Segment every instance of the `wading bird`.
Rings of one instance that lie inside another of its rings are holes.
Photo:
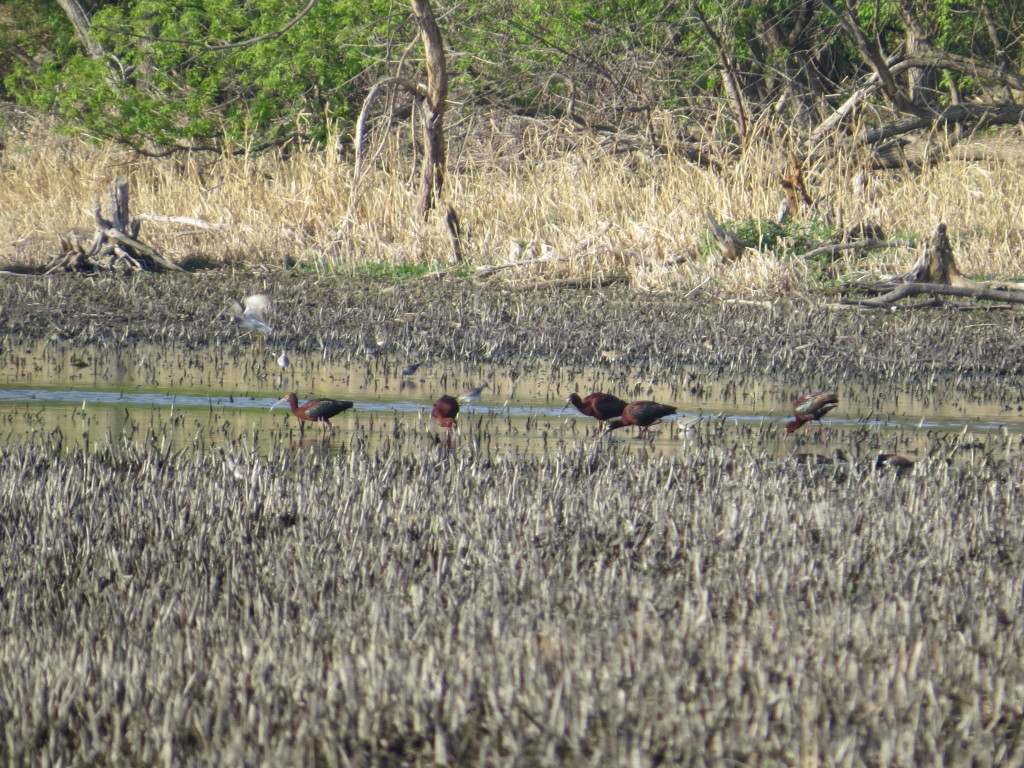
[[[808,422],[818,421],[821,428],[821,419],[830,411],[838,406],[838,396],[834,393],[801,394],[794,402],[793,414],[795,418],[785,425],[785,432],[787,436]]]
[[[625,401],[615,396],[599,392],[595,392],[582,399],[576,392],[570,394],[559,415],[570,405],[574,406],[579,412],[603,422],[621,416],[627,405]],[[601,423],[595,429],[595,435],[600,431]]]
[[[640,426],[638,437],[646,437],[649,427],[660,422],[662,418],[676,413],[676,407],[657,403],[652,401],[640,401],[629,404],[625,407],[620,417],[607,422],[607,433],[626,426]]]
[[[480,400],[483,389],[488,387],[488,383],[484,382],[479,386],[459,396],[458,401],[464,404],[474,404]]]
[[[459,412],[460,408],[458,401],[454,398],[448,395],[443,395],[434,403],[431,414],[432,418],[437,419],[441,427],[449,432],[457,426],[456,417]]]
[[[232,315],[230,320],[246,330],[254,330],[263,335],[272,334],[272,329],[264,321],[264,315],[270,303],[269,298],[263,294],[256,294],[244,298],[241,303],[235,303],[231,309]]]
[[[400,375],[404,377],[405,376],[412,376],[421,367],[422,363],[412,363],[405,367],[402,371]]]
[[[287,370],[290,365],[290,360],[286,352],[283,351],[277,359],[277,363],[283,370]]]
[[[446,431],[446,443],[450,448],[452,441],[452,431],[457,427],[456,417],[460,409],[459,403],[455,398],[448,395],[443,395],[434,403],[431,414],[432,418],[437,419],[440,427]]]
[[[301,420],[324,423],[327,428],[334,429],[328,420],[340,413],[353,407],[353,401],[344,401],[326,398],[311,399],[299,407],[296,393],[291,393],[272,405],[271,410],[281,404],[287,403],[292,413]]]
[[[895,468],[898,474],[903,474],[912,469],[915,465],[915,461],[898,454],[890,454],[884,453],[878,455],[875,462],[875,468],[880,469],[887,466]]]

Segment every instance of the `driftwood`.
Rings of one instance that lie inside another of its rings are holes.
[[[129,218],[129,193],[127,176],[122,176],[115,181],[110,191],[111,221],[103,217],[100,203],[96,202],[93,207],[93,213],[96,223],[96,232],[88,248],[84,247],[78,235],[74,233],[68,237],[61,236],[62,253],[49,264],[44,273],[49,274],[61,271],[84,271],[88,272],[101,270],[133,272],[146,271],[186,271],[154,248],[143,243],[138,238],[142,217]]]
[[[998,283],[982,283],[965,278],[957,267],[945,224],[940,222],[927,248],[907,273],[882,285],[891,289],[878,298],[842,301],[844,305],[874,308],[890,307],[904,298],[923,295],[964,297],[1015,304],[1024,304],[1024,291]],[[942,306],[941,301],[936,300],[935,306]]]

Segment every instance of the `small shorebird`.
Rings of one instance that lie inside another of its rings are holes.
[[[488,383],[484,382],[479,386],[466,392],[458,397],[458,401],[463,404],[476,404],[480,399],[483,389],[488,387]]]

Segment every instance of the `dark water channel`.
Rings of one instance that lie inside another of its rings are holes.
[[[940,380],[927,400],[888,392],[884,398],[866,387],[827,380],[808,387],[750,376],[716,381],[697,371],[660,377],[624,360],[607,360],[586,368],[557,367],[533,359],[515,367],[480,364],[424,363],[412,376],[399,374],[410,361],[372,350],[353,355],[289,353],[290,367],[283,371],[276,362],[281,350],[256,344],[243,350],[214,347],[199,350],[151,346],[78,346],[54,339],[42,342],[10,342],[0,352],[0,433],[5,444],[43,440],[92,445],[116,445],[133,440],[157,440],[180,449],[230,447],[233,451],[265,452],[270,446],[315,444],[341,447],[354,439],[377,441],[400,436],[436,442],[437,432],[429,417],[431,403],[443,392],[456,395],[485,381],[489,384],[478,404],[464,407],[456,443],[498,452],[531,453],[587,440],[596,423],[571,409],[559,414],[568,392],[608,391],[627,400],[651,399],[677,406],[680,415],[651,430],[650,441],[633,440],[635,430],[618,431],[609,443],[660,452],[682,451],[691,440],[717,441],[730,450],[742,443],[782,458],[796,451],[826,454],[837,448],[860,455],[889,450],[919,459],[946,445],[977,439],[1019,447],[1024,428],[1024,412],[995,402],[968,402],[951,394],[942,395]],[[826,420],[828,428],[823,434],[813,425],[784,440],[781,431],[795,396],[811,389],[838,391],[841,405]],[[313,424],[302,425],[284,406],[270,411],[271,404],[292,390],[302,399],[323,396],[355,401],[355,408],[335,418],[333,432]]]

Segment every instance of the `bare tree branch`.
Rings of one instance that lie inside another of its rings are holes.
[[[95,41],[91,39],[89,34],[91,26],[89,17],[78,0],[56,0],[68,18],[75,30],[76,36],[85,48],[91,58],[99,58],[105,55],[105,50]]]

